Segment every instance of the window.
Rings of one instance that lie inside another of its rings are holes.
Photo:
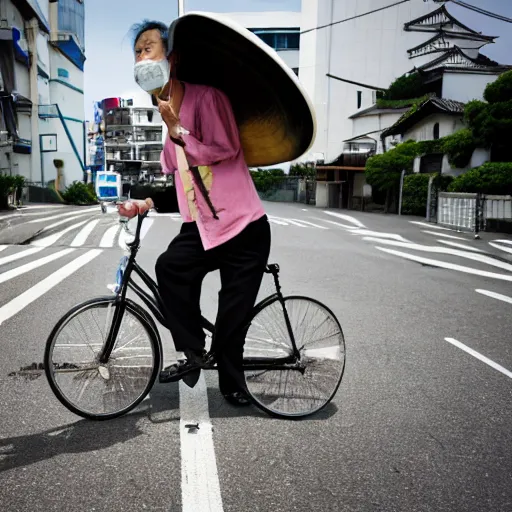
[[[357,108],[360,109],[362,105],[362,91],[357,91]]]
[[[294,29],[253,29],[253,32],[264,42],[275,50],[298,50],[300,46],[300,34],[299,29],[292,28]]]
[[[434,125],[433,132],[433,138],[434,140],[438,140],[440,137],[440,128],[439,123],[435,123]]]

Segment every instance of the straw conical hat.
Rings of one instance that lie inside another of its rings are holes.
[[[252,33],[227,17],[212,13],[200,13],[190,12],[173,21],[169,29],[169,52],[176,50],[179,55],[177,78],[190,83],[214,86],[224,92],[230,99],[239,128],[241,141],[247,163],[250,167],[267,166],[294,160],[306,153],[313,143],[316,130],[316,122],[312,104],[293,71],[284,63],[277,53]]]

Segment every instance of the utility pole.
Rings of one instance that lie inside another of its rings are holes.
[[[185,12],[185,0],[178,0],[178,17],[182,16]]]

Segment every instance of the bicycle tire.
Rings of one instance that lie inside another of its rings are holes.
[[[54,365],[54,349],[60,334],[67,325],[81,314],[95,308],[104,308],[110,305],[114,305],[115,297],[99,297],[81,303],[69,310],[57,323],[53,329],[46,343],[44,358],[45,373],[51,389],[57,398],[67,409],[81,417],[92,420],[108,420],[124,415],[136,407],[147,395],[153,386],[161,366],[162,350],[159,334],[147,317],[147,312],[137,304],[126,298],[126,309],[121,322],[129,315],[139,323],[146,335],[150,347],[152,358],[151,371],[147,372],[147,364],[144,368],[146,382],[141,392],[137,394],[136,398],[125,404],[117,410],[100,413],[80,408],[68,398],[55,378],[56,373]],[[131,370],[125,370],[125,377],[130,378],[135,381],[141,380],[141,375],[130,376],[126,374],[131,371],[132,375],[136,367],[128,366]],[[104,400],[107,393],[115,393],[115,390],[105,391]],[[118,396],[122,393],[117,390]],[[79,372],[79,368],[73,371]]]
[[[288,296],[284,298],[292,329],[300,355],[300,365],[302,369],[272,369],[274,365],[284,358],[293,356],[293,347],[289,335],[282,306],[278,296],[264,299],[255,309],[247,334],[244,349],[244,372],[247,388],[254,404],[259,408],[274,417],[291,419],[309,416],[320,411],[335,397],[342,380],[345,367],[345,341],[341,326],[337,318],[331,310],[318,300],[302,296]],[[293,324],[297,304],[307,312],[310,309],[324,315],[322,321],[315,323],[310,317],[304,332],[300,332]],[[321,334],[321,327],[332,330],[324,338],[310,339],[313,333]],[[275,333],[271,333],[272,323],[271,316],[275,311],[280,315],[274,323]],[[263,366],[261,370],[254,369],[255,360]],[[313,395],[315,385],[322,394]],[[277,388],[272,391],[268,386],[276,384]],[[320,342],[317,348],[312,347],[311,343]],[[286,380],[283,385],[281,380],[286,371]]]

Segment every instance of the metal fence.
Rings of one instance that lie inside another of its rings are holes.
[[[498,196],[464,193],[453,193],[439,192],[437,200],[437,223],[444,226],[460,230],[478,233],[480,231],[490,230],[494,231],[507,230],[512,224],[512,196]]]

